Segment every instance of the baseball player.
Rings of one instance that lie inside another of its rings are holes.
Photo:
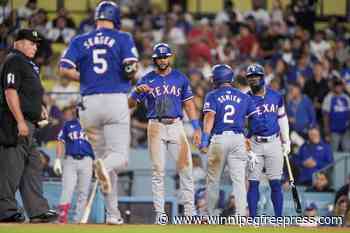
[[[68,212],[76,184],[78,194],[76,208],[74,218],[74,223],[79,223],[85,207],[88,195],[92,173],[92,169],[94,154],[91,146],[85,133],[80,124],[78,119],[76,118],[75,107],[65,107],[63,111],[65,122],[63,127],[58,136],[58,142],[56,151],[57,157],[54,163],[54,172],[58,175],[62,175],[62,189],[59,207],[59,223],[67,223],[68,216]],[[61,159],[63,159],[63,169],[62,171]]]
[[[248,160],[248,156],[245,144],[244,130],[246,117],[253,117],[256,110],[255,106],[251,98],[237,89],[231,86],[234,76],[232,69],[228,65],[220,64],[212,67],[212,76],[215,89],[207,94],[203,109],[204,114],[203,131],[201,143],[200,147],[202,152],[208,152],[208,171],[207,178],[208,200],[208,209],[209,215],[218,215],[216,209],[219,191],[219,187],[220,179],[226,163],[228,164],[231,178],[233,183],[233,193],[235,197],[236,215],[246,216],[247,200],[247,193],[245,185],[246,173],[246,168]],[[212,133],[212,137],[209,147],[209,138]]]
[[[251,143],[251,148],[257,157],[257,163],[255,169],[251,170],[248,175],[249,182],[248,197],[248,204],[250,216],[255,217],[257,210],[257,204],[259,200],[259,181],[264,166],[268,177],[271,190],[271,197],[274,208],[275,216],[282,216],[283,198],[281,186],[281,180],[283,165],[283,153],[289,154],[290,150],[289,127],[284,105],[283,96],[277,92],[265,87],[264,74],[264,70],[262,66],[258,64],[250,64],[246,70],[246,74],[251,90],[249,93],[257,107],[256,108],[257,114],[261,117],[251,119],[249,123],[249,135]]]
[[[118,207],[117,190],[117,177],[119,172],[127,167],[130,141],[130,118],[128,106],[127,95],[131,88],[131,83],[137,70],[137,52],[132,38],[129,33],[119,32],[120,24],[120,11],[118,5],[111,1],[102,1],[98,5],[95,11],[95,19],[96,29],[91,32],[75,37],[71,42],[60,61],[60,74],[80,82],[80,90],[82,97],[82,107],[80,113],[81,123],[89,137],[97,158],[94,164],[96,176],[100,184],[101,191],[104,192],[107,216],[106,221],[109,224],[119,224],[123,223]]]
[[[155,70],[147,74],[141,79],[129,98],[129,107],[134,107],[139,102],[144,102],[147,109],[148,127],[148,139],[149,151],[152,162],[152,186],[154,206],[156,213],[157,220],[164,212],[164,173],[166,157],[168,151],[175,159],[180,178],[181,189],[184,197],[184,214],[190,216],[194,214],[194,192],[192,172],[192,166],[191,151],[189,143],[186,137],[182,121],[183,113],[184,108],[192,123],[192,125],[195,130],[193,136],[195,144],[199,145],[200,141],[200,126],[193,100],[193,96],[189,81],[185,75],[170,66],[170,58],[172,54],[171,48],[165,42],[154,45],[152,58],[155,66]]]

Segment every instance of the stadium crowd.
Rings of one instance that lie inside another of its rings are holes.
[[[264,66],[266,74],[266,82],[271,88],[284,94],[291,131],[294,154],[292,160],[297,172],[297,183],[308,186],[309,190],[316,192],[331,191],[325,173],[320,173],[313,181],[313,174],[334,162],[333,152],[350,152],[350,34],[348,25],[335,17],[331,18],[324,27],[316,27],[315,1],[299,0],[285,6],[278,0],[274,1],[272,8],[269,12],[261,7],[263,1],[252,0],[253,10],[241,13],[235,6],[233,1],[225,1],[224,8],[215,15],[199,15],[185,11],[180,4],[174,4],[169,11],[163,11],[160,6],[148,4],[143,1],[133,1],[121,1],[122,29],[133,34],[140,57],[139,69],[136,77],[141,77],[152,69],[152,46],[159,41],[167,42],[175,51],[174,65],[189,76],[195,96],[195,103],[198,110],[202,108],[205,95],[210,88],[211,66],[218,63],[226,63],[234,69],[236,77],[236,86],[241,87],[248,86],[244,78],[244,71],[248,63],[256,61]],[[62,109],[79,101],[78,91],[79,87],[67,79],[56,77],[55,70],[57,64],[52,47],[56,43],[66,45],[75,35],[90,31],[94,24],[93,9],[88,10],[86,19],[76,23],[65,8],[58,9],[56,17],[49,21],[47,10],[38,8],[37,0],[28,0],[25,5],[17,9],[11,9],[8,1],[1,1],[0,10],[0,63],[10,48],[12,37],[17,30],[26,25],[39,31],[44,38],[34,61],[45,71],[42,79],[54,81],[54,85],[46,90],[45,102],[48,107],[51,121],[49,125],[38,132],[37,136],[40,143],[45,144],[55,139],[63,123]],[[140,107],[132,115],[132,147],[145,147],[147,139],[146,133],[147,123],[144,110]],[[345,215],[344,211],[349,209],[349,201],[346,190],[350,184],[346,184],[337,194],[334,210],[336,214]],[[310,210],[318,209],[316,204],[308,206]],[[200,209],[202,202],[198,198],[197,203]],[[225,211],[230,213],[231,203]],[[203,196],[200,189],[197,196]],[[187,128],[191,132],[190,122]],[[232,203],[233,196],[227,202]],[[201,171],[198,176],[204,177]]]

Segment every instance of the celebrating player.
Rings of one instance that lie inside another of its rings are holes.
[[[251,139],[251,146],[252,150],[257,156],[257,161],[256,168],[249,173],[248,177],[249,181],[248,198],[248,204],[250,216],[255,217],[257,213],[257,205],[259,198],[259,182],[263,167],[265,167],[267,176],[271,187],[271,197],[274,208],[275,216],[282,216],[283,198],[281,186],[281,180],[283,165],[283,153],[289,154],[290,150],[289,127],[284,105],[282,95],[277,92],[265,87],[264,74],[264,70],[262,66],[258,64],[251,64],[246,71],[246,76],[251,89],[249,93],[257,107],[257,113],[260,117],[256,119],[251,119],[249,124],[250,130],[249,135]]]
[[[101,190],[105,195],[107,214],[106,222],[109,224],[119,224],[123,223],[118,207],[117,190],[117,173],[127,167],[129,150],[130,132],[130,118],[127,100],[127,94],[131,87],[131,81],[134,77],[137,65],[137,51],[130,35],[119,31],[120,25],[120,11],[118,5],[111,1],[102,1],[97,7],[95,11],[95,17],[96,29],[89,33],[78,36],[73,39],[60,61],[60,74],[80,82],[80,90],[83,97],[82,108],[80,112],[81,123],[90,139],[97,159],[95,163],[95,171],[97,178],[100,183]]]
[[[159,43],[154,46],[152,56],[156,69],[143,77],[129,98],[129,107],[135,107],[138,101],[146,103],[148,123],[148,140],[149,150],[152,162],[152,187],[155,211],[157,215],[157,219],[164,214],[164,172],[167,151],[174,157],[180,177],[181,188],[184,196],[184,214],[189,216],[193,215],[194,207],[194,192],[192,172],[192,163],[190,146],[186,137],[182,121],[183,113],[183,107],[190,118],[195,131],[193,136],[195,144],[199,145],[200,141],[200,128],[194,104],[192,100],[193,96],[189,82],[185,75],[170,66],[170,59],[172,52],[169,46],[164,43]]]
[[[74,223],[79,223],[83,213],[86,203],[90,185],[92,174],[92,167],[94,155],[91,146],[85,133],[76,117],[75,107],[67,107],[62,110],[66,121],[58,136],[57,155],[54,165],[54,170],[57,175],[62,175],[62,189],[59,208],[59,223],[67,223],[68,219],[68,212],[76,184],[78,194],[76,208],[74,218]],[[62,168],[61,161],[64,157],[63,166],[63,171]]]
[[[209,215],[217,215],[216,208],[219,191],[219,185],[221,176],[226,163],[228,164],[231,178],[233,183],[233,191],[235,198],[236,214],[246,216],[247,198],[247,193],[245,185],[246,171],[246,167],[248,159],[245,143],[244,130],[246,117],[253,117],[256,109],[250,97],[237,89],[231,86],[234,76],[232,69],[228,65],[222,64],[214,66],[212,70],[212,76],[215,89],[207,94],[205,101],[203,110],[204,114],[203,133],[200,147],[202,152],[206,153],[208,150],[208,172],[207,179],[208,201],[208,209]],[[211,134],[213,135],[209,147],[209,138]]]

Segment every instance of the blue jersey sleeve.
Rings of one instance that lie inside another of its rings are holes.
[[[123,43],[121,46],[121,56],[123,63],[127,62],[128,61],[137,61],[138,59],[138,53],[133,40],[130,34],[124,33],[125,36],[122,38],[124,38]]]
[[[203,112],[212,112],[216,113],[217,109],[217,104],[213,95],[209,94],[208,94],[205,99],[204,105],[203,108]]]
[[[181,98],[182,102],[184,102],[192,98],[193,98],[193,93],[188,79],[186,78],[188,77],[184,77],[183,91],[182,94]]]
[[[80,57],[79,48],[79,44],[77,40],[75,39],[73,39],[66,50],[64,51],[62,56],[60,60],[60,67],[65,68],[71,69],[72,68],[77,68],[77,64],[76,64]]]
[[[145,100],[147,93],[137,93],[134,88],[133,91],[131,93],[130,97],[135,100],[139,103],[143,102]],[[143,84],[145,84],[146,83],[144,78],[141,79],[141,81],[140,79],[136,85],[137,86]]]
[[[278,110],[278,118],[281,118],[285,116],[286,115],[286,111],[284,103],[283,96],[281,95],[279,95]]]
[[[247,111],[246,115],[248,118],[253,116],[256,112],[257,113],[256,109],[256,105],[252,99],[252,98],[248,96],[247,101]]]

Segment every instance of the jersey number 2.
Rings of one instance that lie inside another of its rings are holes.
[[[102,74],[106,72],[108,68],[108,64],[107,61],[104,56],[107,52],[107,50],[105,49],[96,49],[94,50],[93,51],[93,64],[94,62],[93,70],[98,74]]]
[[[225,112],[223,122],[226,123],[234,123],[234,121],[231,117],[235,114],[235,110],[234,106],[230,105],[226,105],[225,108]]]

